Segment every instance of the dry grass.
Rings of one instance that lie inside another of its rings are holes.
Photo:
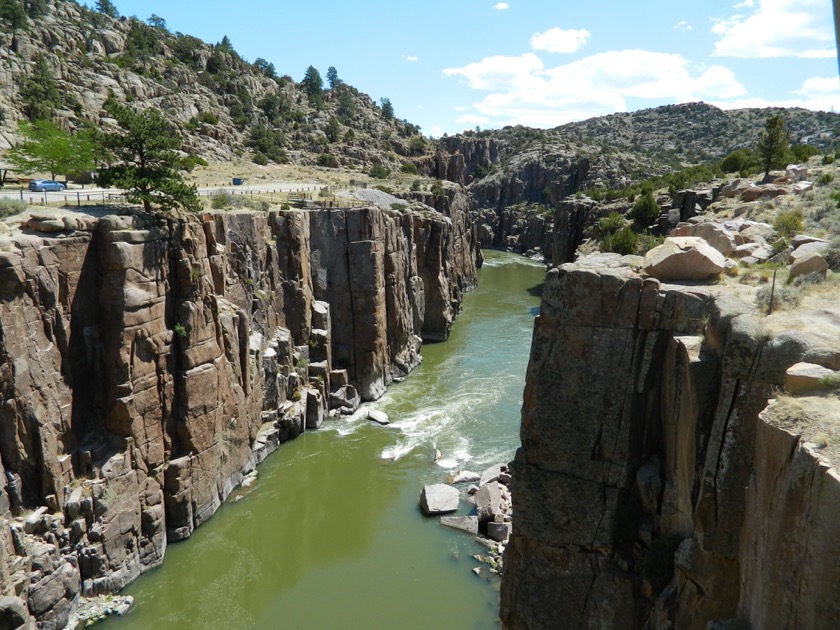
[[[820,455],[834,464],[840,463],[840,399],[833,391],[822,395],[794,397],[784,394],[778,396],[775,403],[769,406],[762,416],[770,424],[800,435],[802,440],[817,445]]]

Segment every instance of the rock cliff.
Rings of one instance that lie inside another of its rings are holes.
[[[80,594],[112,593],[163,560],[168,542],[184,539],[209,518],[249,471],[282,442],[320,424],[328,413],[351,412],[360,401],[378,398],[391,381],[410,372],[420,360],[421,339],[446,339],[464,292],[475,285],[475,241],[463,213],[402,213],[363,207],[350,210],[219,213],[181,219],[129,216],[30,220],[34,232],[0,243],[0,454],[4,482],[0,498],[0,590],[13,598],[3,611],[25,609],[44,628],[63,628]]]
[[[754,628],[834,628],[840,608],[836,595],[840,569],[833,554],[840,544],[840,530],[833,526],[840,510],[840,477],[828,459],[838,426],[825,421],[840,409],[836,394],[793,396],[783,393],[789,367],[804,360],[835,376],[840,364],[835,307],[822,305],[805,313],[761,316],[754,304],[754,288],[737,285],[668,285],[637,275],[618,255],[601,255],[562,265],[547,274],[540,316],[536,320],[522,411],[521,446],[512,465],[515,532],[506,552],[501,594],[501,618],[508,629],[557,628],[557,618],[568,628],[707,628],[711,622],[745,623]]]

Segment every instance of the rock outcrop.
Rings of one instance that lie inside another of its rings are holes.
[[[615,255],[586,258],[548,272],[539,316],[536,320],[523,404],[520,448],[513,463],[513,533],[506,552],[501,594],[501,618],[508,629],[556,628],[558,618],[569,628],[707,628],[709,623],[739,620],[754,628],[833,628],[840,608],[836,593],[840,570],[831,553],[840,546],[840,530],[834,526],[840,506],[840,477],[823,455],[831,449],[829,436],[809,438],[809,418],[818,418],[833,432],[840,402],[835,397],[773,401],[790,376],[790,367],[802,361],[816,365],[833,379],[840,361],[835,331],[820,335],[768,328],[756,314],[748,287],[677,286],[638,276]]]
[[[465,291],[475,285],[475,242],[462,214],[410,213],[363,208],[351,210],[219,213],[178,220],[135,216],[107,217],[52,235],[31,234],[0,243],[0,458],[4,482],[0,496],[0,591],[21,598],[42,628],[63,628],[80,594],[114,593],[146,570],[162,563],[168,542],[184,539],[208,519],[249,472],[282,442],[319,425],[329,413],[347,412],[364,400],[377,399],[394,378],[406,375],[419,363],[421,339],[446,339]]]

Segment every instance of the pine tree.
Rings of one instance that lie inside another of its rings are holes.
[[[22,4],[19,0],[0,0],[0,21],[13,30],[22,29],[26,27],[28,23],[27,15]]]
[[[114,19],[119,18],[119,13],[114,4],[109,0],[97,0],[95,7],[97,11]]]
[[[104,185],[112,185],[126,190],[126,197],[130,202],[143,204],[145,210],[149,212],[153,203],[164,209],[180,206],[188,210],[199,210],[201,206],[195,187],[187,184],[179,171],[180,159],[177,151],[181,146],[180,140],[173,132],[163,115],[156,109],[137,110],[112,101],[106,103],[105,110],[114,117],[120,127],[118,131],[105,134],[103,138],[103,146],[115,158],[116,164],[100,172],[100,182]]]
[[[334,66],[330,66],[327,71],[327,79],[330,89],[334,89],[341,84],[341,80],[338,78],[338,74],[336,69]]]
[[[767,119],[764,130],[760,134],[756,149],[760,156],[765,170],[765,178],[769,175],[770,168],[784,168],[790,150],[791,136],[790,132],[786,129],[782,115],[776,114]]]
[[[381,98],[380,101],[381,107],[382,117],[387,120],[392,120],[394,117],[394,110],[393,106],[391,102],[388,98]]]
[[[19,90],[19,96],[23,104],[21,109],[30,121],[49,120],[54,116],[55,110],[63,104],[64,98],[47,60],[42,54],[37,56],[32,73],[23,80]]]
[[[309,66],[306,70],[301,85],[304,91],[307,95],[310,101],[314,106],[319,107],[323,102],[323,81],[319,72],[314,66]]]

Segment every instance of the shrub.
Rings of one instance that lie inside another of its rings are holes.
[[[608,216],[600,218],[597,225],[597,229],[599,236],[603,237],[613,234],[627,226],[624,217],[618,212],[612,211]]]
[[[418,170],[415,164],[409,161],[402,162],[402,164],[400,169],[402,173],[409,174],[417,174]]]
[[[374,187],[376,188],[375,189],[379,190],[388,194],[392,194],[394,190],[390,187],[385,185],[378,185]]]
[[[211,208],[219,210],[227,208],[230,204],[231,196],[226,193],[218,193],[220,194],[213,195],[211,199]]]
[[[827,154],[823,156],[822,163],[824,165],[828,165],[832,164],[835,160],[835,156],[832,154]]]
[[[776,217],[773,222],[773,227],[777,234],[780,238],[789,239],[804,229],[804,215],[802,210],[798,209],[794,209],[783,212]]]
[[[0,198],[0,218],[14,215],[23,212],[28,208],[28,204],[24,200],[16,199]]]
[[[370,172],[370,176],[377,179],[383,179],[387,178],[390,173],[390,169],[379,163],[376,163],[371,167]]]
[[[600,241],[599,249],[603,252],[611,252],[626,255],[636,253],[638,237],[629,227],[624,227],[614,233],[606,236]]]
[[[657,220],[661,211],[656,201],[653,196],[652,192],[646,191],[636,201],[632,207],[628,215],[637,225],[646,226],[651,224]]]
[[[828,247],[822,253],[824,259],[832,271],[840,271],[840,237],[834,237],[829,243]]]
[[[263,153],[259,152],[255,152],[252,156],[252,162],[258,165],[262,165],[263,166],[267,165],[269,161],[267,157]]]
[[[184,325],[180,323],[176,323],[173,328],[173,332],[178,336],[178,338],[182,339],[186,338],[187,334],[186,329]]]
[[[410,188],[411,191],[416,192],[421,190],[421,181],[418,179],[416,179],[412,181]]]
[[[445,196],[445,189],[441,180],[435,180],[431,187],[431,193],[436,197]]]
[[[319,166],[331,168],[337,168],[339,165],[337,158],[335,156],[328,154],[320,154],[317,159],[317,163]]]
[[[408,207],[408,205],[404,203],[399,202],[395,202],[390,205],[391,209],[401,212],[404,212]]]
[[[834,181],[834,176],[830,173],[822,173],[816,182],[820,185],[827,185]]]

